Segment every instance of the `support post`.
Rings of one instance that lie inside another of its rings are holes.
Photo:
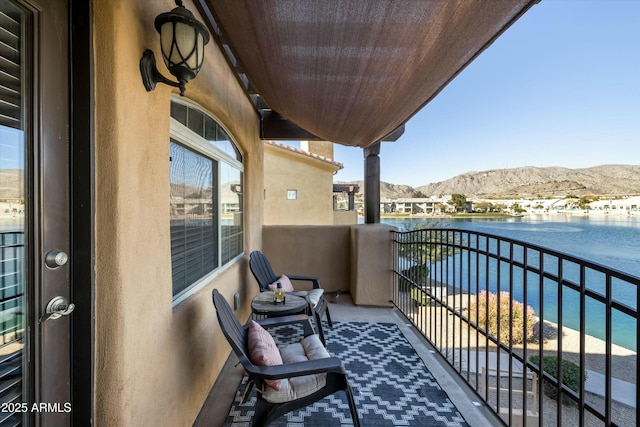
[[[380,223],[380,160],[379,156],[380,152],[380,141],[371,146],[363,149],[365,162],[364,167],[364,195],[365,199],[364,208],[365,223],[370,224],[375,224]]]
[[[348,196],[348,210],[350,211],[354,211],[355,209],[355,187],[358,187],[356,186],[351,186],[349,187]]]

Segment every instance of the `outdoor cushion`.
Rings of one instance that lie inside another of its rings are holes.
[[[281,275],[276,281],[268,285],[268,289],[271,291],[275,290],[277,287],[277,283],[280,282],[285,292],[290,292],[294,291],[294,288],[289,278],[285,275]]]
[[[287,379],[283,379],[279,390],[269,387],[262,393],[264,399],[272,403],[281,403],[290,401],[307,396],[319,390],[325,386],[326,382],[326,373],[321,374],[300,376]],[[306,337],[298,343],[288,345],[280,350],[282,358],[284,364],[287,364],[331,357],[319,339],[318,335],[314,334]]]
[[[249,391],[256,384],[257,393],[252,426],[265,426],[285,414],[307,406],[339,391],[345,392],[354,427],[361,426],[352,389],[347,379],[345,367],[341,360],[335,357],[330,357],[322,345],[323,340],[315,334],[311,318],[306,315],[287,316],[264,319],[259,322],[270,327],[290,325],[302,326],[303,342],[291,348],[283,347],[281,360],[307,360],[275,366],[258,366],[252,362],[249,353],[249,335],[248,330],[251,324],[241,325],[228,302],[216,288],[212,292],[213,301],[221,329],[246,372],[249,378],[247,385]],[[281,391],[264,384],[265,379],[284,379],[281,383]],[[324,299],[320,299],[318,306],[324,305]],[[315,318],[318,322],[318,313],[314,312]],[[298,378],[306,375],[308,378]]]
[[[247,344],[250,361],[256,365],[263,366],[283,365],[283,360],[272,336],[260,325],[251,319],[248,330],[248,340]],[[266,383],[275,390],[281,390],[281,380],[265,380]]]
[[[311,305],[314,309],[318,303],[324,292],[323,287],[318,289],[313,289],[309,291],[297,291],[291,292],[292,295],[296,295],[307,299]]]

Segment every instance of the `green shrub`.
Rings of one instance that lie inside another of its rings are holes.
[[[414,301],[416,306],[426,306],[430,305],[431,299],[425,292],[420,289],[414,287],[414,288],[411,289],[411,297]]]
[[[425,265],[415,265],[401,272],[404,277],[400,277],[399,283],[399,287],[401,291],[407,291],[414,288],[414,286],[412,283],[420,285],[426,283],[427,278],[429,274],[429,268]],[[406,276],[409,280],[405,279]]]
[[[580,367],[571,361],[563,358],[561,365],[562,367],[562,381],[564,385],[579,394],[580,384]],[[547,355],[549,356],[543,356],[543,366],[540,368],[557,380],[558,378],[558,356]],[[552,399],[557,400],[558,391],[556,385],[546,379],[544,382],[544,393]],[[529,360],[540,367],[539,356],[530,356]],[[563,395],[562,403],[569,404],[574,402],[572,399],[565,395]],[[586,382],[587,374],[585,370],[585,380]]]
[[[535,314],[533,308],[528,305],[525,311],[524,304],[511,299],[509,292],[501,292],[499,300],[500,305],[498,308],[498,295],[494,293],[489,293],[487,304],[487,292],[486,290],[479,293],[475,300],[471,302],[469,309],[469,314],[471,321],[475,321],[479,328],[487,328],[488,333],[496,337],[502,342],[509,345],[519,344],[532,339],[534,332],[534,326],[536,322]],[[512,335],[510,335],[510,326],[512,326]],[[510,304],[512,304],[512,309],[510,313]],[[526,317],[526,331],[525,328],[525,315]],[[498,325],[500,330],[498,335]]]

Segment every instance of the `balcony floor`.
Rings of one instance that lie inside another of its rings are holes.
[[[472,426],[493,426],[499,423],[484,407],[473,405],[478,399],[447,365],[440,360],[438,356],[426,341],[407,321],[398,311],[392,308],[366,307],[354,305],[349,294],[342,293],[338,296],[328,295],[330,313],[333,321],[346,322],[395,323],[415,350],[467,422]],[[243,375],[243,368],[237,364],[237,358],[232,354],[228,360],[194,424],[194,427],[212,427],[223,426],[238,387]]]

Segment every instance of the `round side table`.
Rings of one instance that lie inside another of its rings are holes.
[[[282,316],[286,315],[304,313],[308,310],[309,304],[305,298],[287,293],[285,303],[281,303],[275,304],[273,301],[273,291],[266,291],[258,294],[251,302],[252,312],[255,314],[270,317]]]

